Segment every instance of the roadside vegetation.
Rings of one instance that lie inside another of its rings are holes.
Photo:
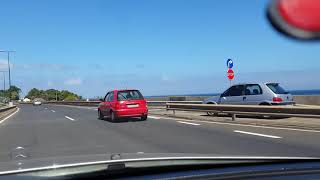
[[[18,87],[13,85],[13,87],[12,85],[9,89],[5,90],[0,90],[0,96],[3,98],[10,98],[12,100],[19,100],[21,91],[22,90]]]
[[[82,98],[82,97],[72,92],[65,90],[60,91],[55,89],[42,90],[35,88],[33,88],[27,93],[26,98],[28,98],[32,100],[36,98],[40,98],[45,100],[48,101],[56,101],[54,100],[61,101],[66,101],[81,100]]]

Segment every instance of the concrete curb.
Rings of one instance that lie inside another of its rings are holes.
[[[164,117],[175,118],[179,118],[188,120],[208,122],[213,122],[230,124],[241,125],[245,125],[264,126],[268,127],[285,128],[291,128],[305,130],[313,130],[320,131],[320,126],[306,126],[290,124],[266,122],[243,122],[228,120],[206,119],[199,117],[178,115],[163,114],[159,113],[155,113],[149,112],[150,115],[160,116]]]
[[[11,106],[13,107],[9,107],[1,108],[0,111],[0,122],[1,124],[3,120],[7,117],[14,113],[18,110],[17,106]]]

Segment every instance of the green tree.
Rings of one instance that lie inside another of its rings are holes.
[[[10,99],[15,100],[19,100],[19,93],[15,91],[12,91],[10,94]]]
[[[40,95],[41,93],[39,92],[41,91],[36,88],[32,88],[28,93],[26,96],[27,98],[32,99],[38,98],[42,95]]]
[[[49,89],[45,91],[46,97],[48,99],[45,99],[49,101],[56,100],[56,97],[59,101],[60,100],[60,96],[58,95],[60,95],[60,91],[53,89]]]
[[[75,96],[70,94],[71,95],[69,95],[63,100],[68,101],[72,101],[79,100],[79,98]]]
[[[0,95],[1,97],[5,97],[6,95],[6,91],[2,90],[0,90]]]
[[[78,100],[81,98],[79,96],[71,92],[64,90],[62,92],[61,90],[61,95],[63,100]]]
[[[19,100],[20,96],[18,95],[21,93],[21,89],[16,86],[12,85],[14,86],[12,86],[7,90],[6,97],[9,97],[13,100]]]
[[[81,99],[81,96],[79,96],[76,94],[66,90],[59,91],[59,90],[52,89],[44,90],[39,90],[35,88],[32,88],[28,93],[26,97],[31,98],[29,99],[41,98],[47,101],[57,100],[56,99],[56,97],[58,101],[67,100],[77,100]]]

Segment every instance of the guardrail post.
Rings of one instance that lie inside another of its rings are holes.
[[[232,114],[232,121],[235,121],[236,119],[236,114]]]
[[[173,115],[175,115],[175,110],[173,110]]]

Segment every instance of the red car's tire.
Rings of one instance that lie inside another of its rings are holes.
[[[110,121],[112,122],[116,122],[117,118],[114,112],[112,110],[110,113]]]
[[[104,117],[100,110],[98,110],[98,119],[103,120],[104,118]]]
[[[148,118],[148,116],[146,115],[142,116],[141,115],[141,120],[144,121],[146,121]]]

